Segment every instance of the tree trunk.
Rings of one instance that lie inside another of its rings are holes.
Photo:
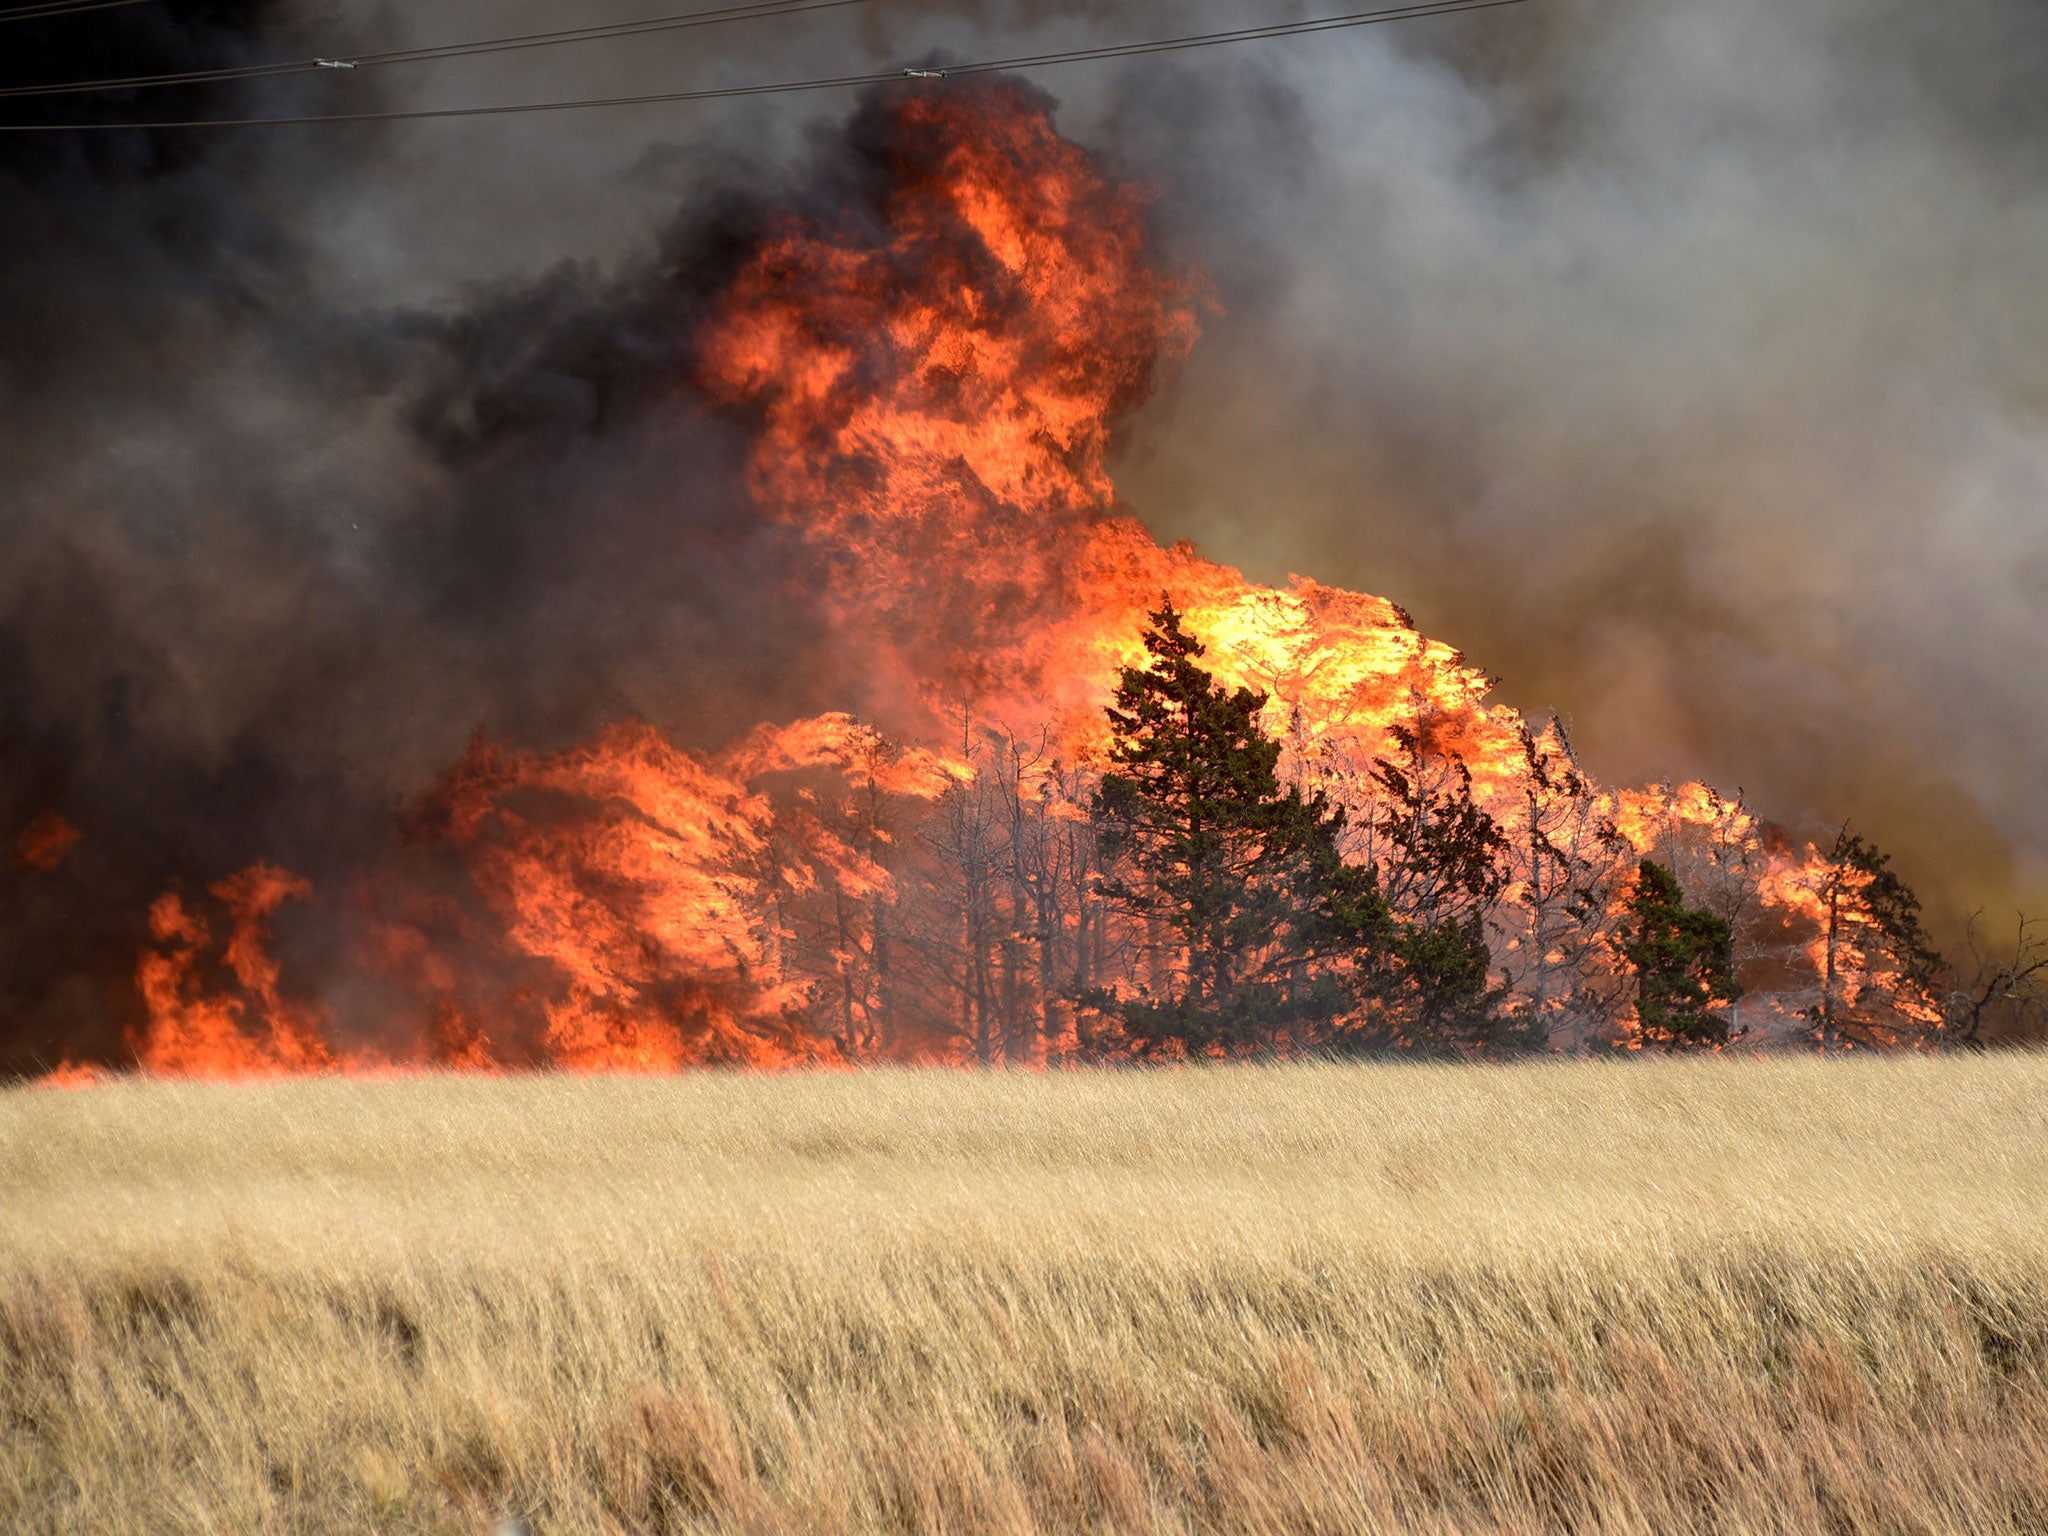
[[[1841,870],[1833,871],[1828,890],[1828,916],[1825,945],[1823,988],[1820,1012],[1820,1055],[1826,1055],[1835,1031],[1834,1005],[1837,976],[1837,952],[1840,922]]]

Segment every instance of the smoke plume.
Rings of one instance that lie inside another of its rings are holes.
[[[1890,846],[1940,914],[2021,900],[2048,868],[2048,728],[2029,682],[2045,669],[2048,311],[2033,273],[2048,217],[2048,19],[2025,0],[1965,0],[1938,13],[1901,3],[1540,0],[1522,10],[1042,75],[1067,134],[1146,187],[1164,266],[1205,271],[1220,306],[1182,371],[1123,428],[1117,485],[1153,529],[1272,580],[1291,570],[1393,597],[1499,677],[1510,703],[1567,714],[1603,777],[1708,777],[1792,826],[1849,818]],[[804,549],[754,510],[743,484],[747,423],[693,392],[688,350],[715,295],[778,206],[857,205],[867,155],[855,102],[797,95],[687,107],[405,125],[0,138],[0,197],[12,236],[0,258],[0,451],[7,466],[0,591],[0,1070],[116,1052],[155,898],[267,859],[329,890],[478,731],[549,751],[629,714],[706,748],[759,720],[839,707]],[[231,115],[627,93],[1012,53],[1263,20],[1228,4],[1010,4],[974,9],[896,5],[383,72],[8,105],[10,118]],[[9,27],[6,83],[204,68],[562,26],[558,7],[474,3],[356,13],[253,1],[153,6]],[[339,976],[338,940],[286,908],[276,920],[295,961]]]

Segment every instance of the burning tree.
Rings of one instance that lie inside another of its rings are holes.
[[[1766,845],[1766,830],[1750,810],[1740,789],[1732,798],[1703,783],[1676,785],[1667,782],[1647,791],[1626,791],[1616,797],[1631,831],[1630,841],[1642,853],[1670,870],[1690,899],[1725,922],[1730,928],[1732,961],[1738,976],[1771,970],[1773,926],[1766,886],[1775,860]],[[1739,1002],[1731,1004],[1731,1028],[1740,1008]]]
[[[313,1008],[288,1000],[280,991],[280,967],[268,948],[269,919],[285,902],[305,898],[312,888],[303,879],[270,865],[258,864],[214,884],[209,893],[229,912],[231,928],[218,960],[226,975],[209,984],[210,926],[197,909],[176,893],[165,893],[149,912],[150,933],[157,947],[145,951],[138,964],[137,984],[150,1012],[150,1027],[135,1044],[139,1063],[151,1072],[183,1076],[252,1076],[329,1070],[337,1059],[322,1037],[324,1021]]]
[[[1819,976],[1819,997],[1804,1015],[1813,1025],[1821,1052],[1848,1044],[1887,1045],[1924,1037],[1939,1029],[1944,1019],[1936,987],[1946,965],[1923,929],[1918,898],[1890,867],[1890,858],[1843,824],[1829,849],[1804,870],[1798,884],[1821,931],[1812,951]]]
[[[1502,952],[1511,962],[1507,1009],[1531,1044],[1549,1044],[1560,1026],[1570,1026],[1581,1039],[1611,1024],[1626,1002],[1626,987],[1612,967],[1614,933],[1623,907],[1621,892],[1634,859],[1633,847],[1616,826],[1609,804],[1582,770],[1564,723],[1553,720],[1541,733],[1522,727],[1523,774],[1502,815],[1505,898],[1493,917]]]
[[[1071,1059],[1082,1050],[1079,999],[1095,990],[1099,974],[1115,968],[1124,947],[1107,926],[1108,906],[1096,889],[1099,858],[1089,804],[1094,779],[1066,759],[1050,729],[1028,740],[1005,727],[982,724],[962,706],[958,746],[962,778],[914,821],[895,858],[901,889],[892,938],[903,963],[895,998],[900,1027],[915,1026],[956,1054],[986,1065],[1003,1062],[1040,1066]]]
[[[1320,794],[1305,798],[1298,786],[1282,789],[1275,771],[1281,748],[1259,724],[1267,698],[1244,688],[1226,689],[1195,661],[1206,652],[1168,598],[1143,636],[1150,666],[1124,668],[1108,715],[1114,736],[1094,805],[1104,855],[1111,865],[1101,891],[1155,935],[1148,995],[1124,1002],[1119,1012],[1132,1041],[1142,1051],[1238,1052],[1275,1045],[1284,1034],[1311,1032],[1341,1007],[1338,991],[1312,962],[1342,927],[1363,927],[1374,909],[1369,888],[1332,889],[1344,866],[1336,847],[1344,819]]]
[[[1508,884],[1505,838],[1497,821],[1476,801],[1471,770],[1459,756],[1434,750],[1422,725],[1393,725],[1394,754],[1377,759],[1372,776],[1378,792],[1370,813],[1365,851],[1391,915],[1388,942],[1372,962],[1370,1021],[1363,1032],[1378,1044],[1440,1050],[1467,1048],[1524,1048],[1538,1042],[1530,1022],[1505,1019],[1499,1010],[1507,990],[1494,979],[1486,928]]]
[[[1618,948],[1634,974],[1636,1022],[1640,1044],[1671,1049],[1720,1046],[1731,1038],[1725,1007],[1742,994],[1733,969],[1731,929],[1725,919],[1704,908],[1687,908],[1678,881],[1670,870],[1652,860],[1643,859],[1628,909],[1633,923]]]
[[[1080,1052],[1078,1000],[1096,985],[1095,976],[1114,947],[1105,931],[1105,901],[1096,889],[1101,857],[1088,809],[1088,778],[1064,758],[1055,733],[1045,728],[1030,743],[1008,730],[990,733],[976,782],[993,797],[1003,835],[1003,879],[1011,915],[1001,954],[1006,996],[1015,1000],[1009,1011],[1010,1041],[1033,1066],[1071,1059]]]

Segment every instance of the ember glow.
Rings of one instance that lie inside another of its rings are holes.
[[[1583,1033],[1582,1003],[1545,979],[1566,960],[1547,881],[1566,848],[1577,889],[1617,910],[1633,858],[1654,852],[1747,937],[1745,1022],[1761,1037],[1797,1035],[1815,987],[1818,859],[1700,784],[1605,792],[1586,784],[1560,731],[1487,701],[1490,680],[1449,646],[1423,638],[1394,603],[1300,579],[1281,591],[1157,539],[1118,505],[1106,463],[1115,426],[1194,340],[1209,298],[1199,278],[1156,271],[1144,245],[1144,202],[1056,133],[1040,97],[1002,86],[894,97],[874,115],[888,133],[887,186],[840,209],[788,211],[741,264],[696,341],[697,387],[750,427],[750,495],[817,562],[815,600],[840,642],[829,684],[844,712],[764,724],[719,752],[691,753],[647,721],[622,719],[579,746],[548,753],[481,738],[407,809],[402,850],[350,891],[323,892],[266,863],[158,898],[134,976],[147,1016],[132,1038],[134,1064],[154,1074],[220,1076],[435,1066],[644,1072],[902,1059],[1061,1062],[1091,1043],[1083,999],[1144,982],[1139,947],[1097,897],[1085,808],[1116,668],[1138,660],[1145,613],[1169,593],[1221,679],[1263,691],[1287,777],[1323,789],[1371,827],[1375,763],[1407,729],[1433,763],[1464,762],[1479,797],[1522,851],[1492,935],[1497,965],[1560,1045]],[[292,908],[325,899],[365,913],[358,959],[406,1016],[368,1044],[294,989],[270,937]],[[17,859],[54,869],[79,833],[60,820],[22,834]],[[411,860],[460,870],[453,897],[408,875]],[[1836,945],[1849,988],[1873,984],[1853,943]],[[1376,857],[1362,832],[1349,857]]]
[[[45,812],[23,828],[16,840],[13,851],[14,861],[20,866],[43,873],[52,873],[61,866],[83,836],[81,830],[59,812]]]

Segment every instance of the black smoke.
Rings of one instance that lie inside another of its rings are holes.
[[[0,1071],[36,1070],[67,1056],[117,1061],[137,1010],[131,982],[151,900],[171,888],[203,904],[207,884],[259,858],[310,876],[320,901],[279,918],[297,985],[343,986],[353,880],[393,846],[403,808],[477,731],[547,748],[633,713],[706,746],[771,713],[809,706],[800,657],[816,643],[785,537],[760,523],[739,489],[744,424],[707,413],[690,395],[687,352],[705,304],[750,242],[772,185],[734,174],[712,180],[620,275],[569,262],[435,307],[338,302],[314,246],[321,219],[393,153],[381,131],[254,130],[0,137],[0,197],[17,238],[0,255],[0,433],[8,505],[0,542]],[[294,56],[289,15],[254,5],[148,7],[149,15],[41,26],[11,63],[15,81],[206,69]],[[59,102],[67,122],[331,110],[335,88],[318,78]],[[10,856],[19,831],[55,814],[83,834],[54,870]]]
[[[2037,276],[2048,225],[2048,18],[2033,1],[1533,0],[1529,6],[1405,27],[1044,74],[1066,131],[1152,190],[1163,261],[1204,266],[1224,306],[1181,378],[1137,419],[1119,484],[1155,529],[1272,580],[1291,570],[1389,595],[1496,674],[1513,703],[1569,713],[1604,778],[1706,775],[1795,827],[1854,817],[1947,912],[2022,899],[2048,866],[2048,723],[2037,698],[2048,659],[2048,302]],[[627,712],[706,745],[759,718],[823,706],[801,560],[751,512],[738,480],[746,426],[690,397],[688,338],[771,205],[847,191],[846,98],[773,96],[715,106],[336,128],[0,135],[0,1019],[0,1070],[32,1069],[66,1053],[118,1057],[149,900],[266,857],[310,876],[328,904],[473,731],[554,747]],[[1230,3],[876,4],[613,46],[110,96],[0,100],[6,121],[258,115],[651,91],[1021,52],[1266,20]],[[411,8],[169,1],[0,28],[0,84],[223,67],[573,24],[540,0],[462,0]],[[305,975],[347,969],[336,927],[311,910],[282,921]],[[55,812],[84,836],[51,872],[10,858],[15,831]]]

